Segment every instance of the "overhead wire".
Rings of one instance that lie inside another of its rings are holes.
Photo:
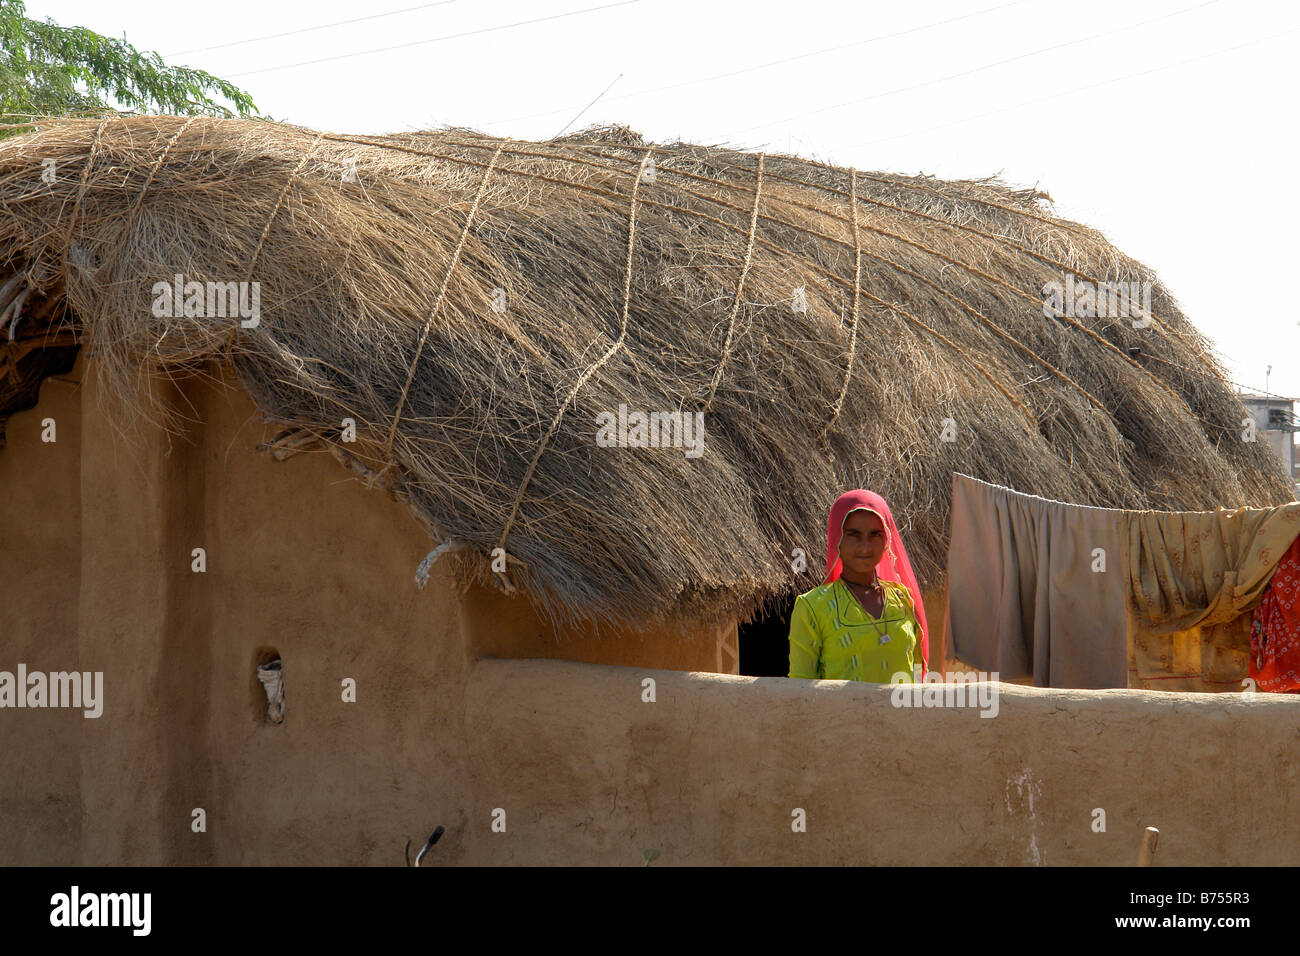
[[[682,88],[746,74],[797,61],[866,45],[920,32],[1002,10],[1037,0],[1013,0],[1006,3],[950,18],[839,45],[806,52],[737,69],[610,97],[605,102],[614,102]],[[505,123],[545,117],[564,113],[584,105],[573,104],[568,106],[546,111],[493,120],[480,125],[489,127]]]
[[[230,79],[336,61],[362,56],[425,45],[448,40],[491,33],[523,26],[567,18],[642,2],[642,0],[617,0],[617,2],[571,11],[435,37],[377,48],[357,51],[309,60],[226,74],[225,78]]]
[[[1189,13],[1220,2],[1222,0],[1207,0],[1196,5],[1113,29],[1070,40],[926,81],[849,100],[839,103],[790,115],[776,120],[734,130],[708,138],[712,141],[759,129],[763,129],[796,120],[940,84],[1036,56],[1132,30]]]
[[[975,120],[1012,111],[1062,97],[1205,60],[1299,32],[1300,26],[1175,62],[1085,85],[994,110],[983,112],[941,124],[856,144],[837,147],[830,151],[834,152],[873,145],[947,128]]]
[[[457,0],[437,0],[437,2],[427,3],[401,9],[318,25],[262,36],[227,42],[205,47],[182,51],[165,55],[164,59],[172,59],[176,57],[226,48],[290,36],[397,15],[454,3]]]

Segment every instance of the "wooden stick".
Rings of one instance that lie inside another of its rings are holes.
[[[1158,844],[1159,830],[1154,827],[1147,827],[1144,832],[1137,865],[1141,867],[1147,867],[1152,865],[1154,855]]]

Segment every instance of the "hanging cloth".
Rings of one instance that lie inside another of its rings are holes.
[[[955,658],[1008,682],[1032,676],[1035,686],[1069,688],[1113,688],[1126,686],[1126,606],[1121,511],[1059,502],[1020,492],[954,472],[948,571],[948,633]]]
[[[1275,507],[1189,512],[1112,509],[1055,502],[954,473],[948,575],[948,623],[954,655],[977,669],[998,672],[1004,681],[1032,676],[1037,686],[1084,688],[1132,688],[1206,692],[1242,691],[1249,664],[1252,615],[1282,556],[1300,532],[1300,501]]]
[[[1300,501],[1275,507],[1223,509],[1201,512],[1134,511],[1127,523],[1128,558],[1131,604],[1129,643],[1130,686],[1148,689],[1208,692],[1239,692],[1249,671],[1252,616],[1281,559],[1300,532]]]
[[[1255,679],[1258,690],[1272,692],[1300,692],[1300,537],[1297,537],[1283,556],[1252,617],[1250,676]]]

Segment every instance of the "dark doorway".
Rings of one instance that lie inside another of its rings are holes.
[[[796,595],[792,592],[750,623],[741,624],[738,630],[740,674],[744,676],[772,676],[787,677],[789,673],[789,631],[790,619]]]

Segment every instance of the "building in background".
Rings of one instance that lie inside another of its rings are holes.
[[[1296,434],[1300,429],[1295,412],[1296,399],[1265,393],[1242,392],[1237,394],[1256,423],[1259,432],[1265,435],[1269,444],[1284,462],[1288,474],[1300,485],[1300,471],[1297,467]]]

